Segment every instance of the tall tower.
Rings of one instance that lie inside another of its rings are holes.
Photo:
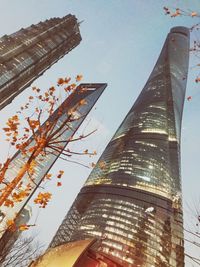
[[[11,102],[14,98],[32,83],[37,78],[41,75],[56,62],[80,43],[81,39],[79,28],[79,23],[74,15],[70,14],[62,18],[54,18],[41,22],[36,25],[32,25],[26,29],[22,29],[10,35],[5,35],[0,38],[0,109],[1,109]]]
[[[108,84],[94,83],[90,83],[88,84],[80,84],[77,88],[54,112],[44,123],[42,127],[44,127],[50,122],[56,122],[53,128],[52,133],[56,133],[54,137],[59,144],[60,150],[65,148],[69,141],[68,141],[75,133],[81,124],[104,90]],[[60,151],[52,153],[47,153],[52,151],[50,150],[52,149],[46,148],[46,153],[38,155],[36,159],[36,166],[35,171],[30,180],[28,172],[26,172],[21,180],[24,188],[31,183],[31,194],[23,199],[20,203],[15,203],[14,207],[0,206],[0,238],[6,230],[8,220],[14,220],[22,212],[24,207],[27,203],[32,195],[40,184],[44,177],[46,175],[60,155]],[[14,179],[20,172],[24,165],[30,158],[31,152],[25,155],[19,150],[12,158],[8,168],[5,174],[5,181],[10,184]],[[69,112],[74,109],[74,114],[77,118],[69,122],[58,132],[59,126],[66,121],[69,116]],[[29,146],[32,147],[35,141],[32,137],[32,140]],[[84,105],[78,105],[82,101],[86,102]],[[5,186],[1,184],[0,189],[1,189]],[[17,192],[17,188],[11,193]]]
[[[93,249],[98,252],[108,255],[112,259],[125,267],[133,266],[148,267],[184,267],[182,212],[180,168],[180,135],[182,115],[186,85],[189,54],[189,32],[187,28],[181,27],[174,27],[169,33],[157,62],[143,90],[103,153],[58,230],[50,246],[54,247],[64,243],[87,239],[94,237],[98,239]]]
[[[31,217],[32,210],[30,206],[26,206],[21,213],[17,218],[15,221],[16,229],[14,230],[7,229],[4,234],[3,236],[0,240],[0,264],[2,264],[4,262],[5,265],[5,258],[11,253],[13,246],[18,239],[21,235],[21,233],[23,232],[16,228],[19,227],[22,225],[26,225],[30,219]]]

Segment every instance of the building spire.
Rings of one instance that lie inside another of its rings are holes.
[[[79,21],[78,22],[78,26],[79,26],[85,21],[83,20]]]

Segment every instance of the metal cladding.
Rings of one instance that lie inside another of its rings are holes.
[[[42,127],[46,125],[49,122],[56,121],[54,128],[54,130],[58,129],[62,122],[66,121],[69,116],[70,111],[75,108],[75,114],[77,118],[68,123],[63,127],[59,137],[55,140],[63,142],[59,145],[63,150],[69,142],[68,140],[73,136],[92,108],[96,102],[103,92],[107,85],[103,83],[84,83],[79,85],[75,91],[64,101],[44,123]],[[46,153],[45,155],[39,154],[36,159],[37,166],[31,180],[30,179],[28,173],[23,176],[22,180],[24,188],[29,184],[31,184],[31,190],[30,195],[26,197],[19,203],[15,203],[14,207],[10,207],[2,206],[0,209],[0,238],[4,232],[7,227],[7,221],[15,219],[22,212],[24,207],[28,202],[31,197],[42,181],[45,176],[59,157],[61,153],[59,151],[54,153]],[[6,172],[5,176],[5,180],[9,182],[13,180],[30,157],[30,153],[23,155],[19,149],[13,157],[9,166],[9,168]],[[35,142],[32,137],[29,146],[31,147]],[[78,105],[82,100],[86,101],[84,105]],[[0,189],[2,189],[4,185],[0,185]],[[47,147],[47,152],[49,151]]]
[[[22,29],[17,32],[10,35],[5,35],[0,38],[0,109],[1,109],[11,102],[14,98],[26,88],[31,85],[32,82],[41,75],[56,62],[80,43],[81,39],[79,28],[79,23],[74,15],[70,14],[62,18],[54,18],[41,22],[36,25],[32,25],[26,29]]]
[[[51,247],[67,242],[85,239],[93,237],[98,239],[95,250],[106,254],[125,267],[133,266],[152,267],[184,267],[184,261],[182,211],[180,168],[180,136],[182,115],[186,86],[189,56],[189,29],[181,27],[177,27],[172,29],[167,38],[157,62],[143,90],[103,153],[62,223],[52,241]]]

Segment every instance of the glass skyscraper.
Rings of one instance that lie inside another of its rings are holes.
[[[81,39],[79,28],[79,23],[74,15],[70,14],[62,18],[53,18],[29,27],[25,29],[22,29],[10,35],[5,35],[0,38],[0,109],[1,109],[11,102],[14,98],[26,88],[37,78],[41,75],[56,62],[80,43]]]
[[[124,267],[184,267],[184,262],[182,204],[180,170],[180,140],[181,124],[187,77],[189,56],[189,29],[182,27],[174,27],[169,33],[156,64],[150,76],[141,93],[103,153],[96,166],[91,173],[53,239],[50,247],[55,247],[64,243],[93,238],[99,240],[93,245],[93,250],[107,256],[115,262]]]
[[[7,229],[4,234],[2,238],[0,240],[0,267],[3,262],[5,264],[2,266],[6,266],[5,258],[7,257],[12,250],[13,247],[16,241],[21,235],[22,233],[23,232],[16,228],[22,225],[26,225],[30,219],[31,218],[31,214],[32,212],[31,207],[27,206],[22,210],[22,211],[15,221],[16,229],[15,230]],[[8,261],[9,263],[9,258]],[[22,250],[22,247],[21,248]]]
[[[53,126],[52,134],[56,132],[59,127],[70,115],[70,111],[74,109],[73,115],[77,118],[69,122],[54,136],[57,142],[63,142],[58,144],[60,148],[64,149],[69,142],[68,140],[73,136],[81,124],[104,90],[108,84],[94,83],[89,83],[87,84],[80,84],[77,88],[54,112],[45,122],[44,127],[50,122],[56,122],[54,128]],[[29,184],[31,184],[31,194],[22,200],[21,202],[15,203],[14,207],[7,207],[2,205],[0,208],[0,237],[2,236],[7,226],[6,221],[15,219],[20,213],[29,200],[31,196],[35,191],[39,185],[54,163],[60,155],[60,151],[51,153],[47,153],[52,150],[47,147],[45,155],[41,153],[36,159],[36,165],[34,174],[29,178],[28,172],[25,173],[22,179],[24,189]],[[16,176],[30,157],[31,152],[25,155],[19,150],[12,158],[11,162],[5,174],[5,179],[4,179],[7,183],[11,183]],[[28,147],[32,147],[35,142],[33,138],[32,140]],[[5,184],[1,184],[0,189],[4,188]],[[83,105],[78,104],[82,101],[86,103]]]

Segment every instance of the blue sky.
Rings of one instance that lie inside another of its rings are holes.
[[[198,20],[186,17],[182,17],[174,19],[164,15],[163,6],[177,7],[200,11],[199,0],[182,1],[148,0],[28,0],[0,0],[1,13],[0,22],[0,36],[11,33],[51,17],[62,17],[69,13],[76,15],[80,21],[84,20],[80,28],[82,39],[81,44],[62,59],[37,80],[34,84],[42,88],[46,88],[55,83],[58,77],[71,76],[81,73],[84,77],[84,82],[107,82],[108,86],[91,113],[82,129],[87,125],[91,128],[98,124],[99,132],[91,138],[90,142],[86,141],[79,145],[98,150],[99,156],[114,133],[142,89],[158,57],[166,37],[171,27],[180,25],[189,27]],[[196,69],[190,68],[187,90],[187,95],[193,95],[192,102],[185,102],[182,136],[182,174],[184,203],[187,210],[185,218],[186,224],[190,223],[191,217],[187,207],[191,207],[200,200],[199,189],[200,181],[199,172],[199,144],[200,128],[199,124],[200,108],[200,85],[195,84]],[[41,211],[37,221],[39,226],[37,230],[39,239],[43,242],[50,240],[59,224],[69,208],[83,183],[91,171],[82,167],[65,163],[59,161],[55,164],[54,171],[64,168],[63,187],[58,190],[51,183],[50,188],[54,193],[53,201],[46,209]],[[30,93],[30,89],[28,89],[13,101],[12,110],[10,105],[0,113],[2,123],[15,111]],[[192,67],[195,63],[195,59],[191,58],[190,63]]]

